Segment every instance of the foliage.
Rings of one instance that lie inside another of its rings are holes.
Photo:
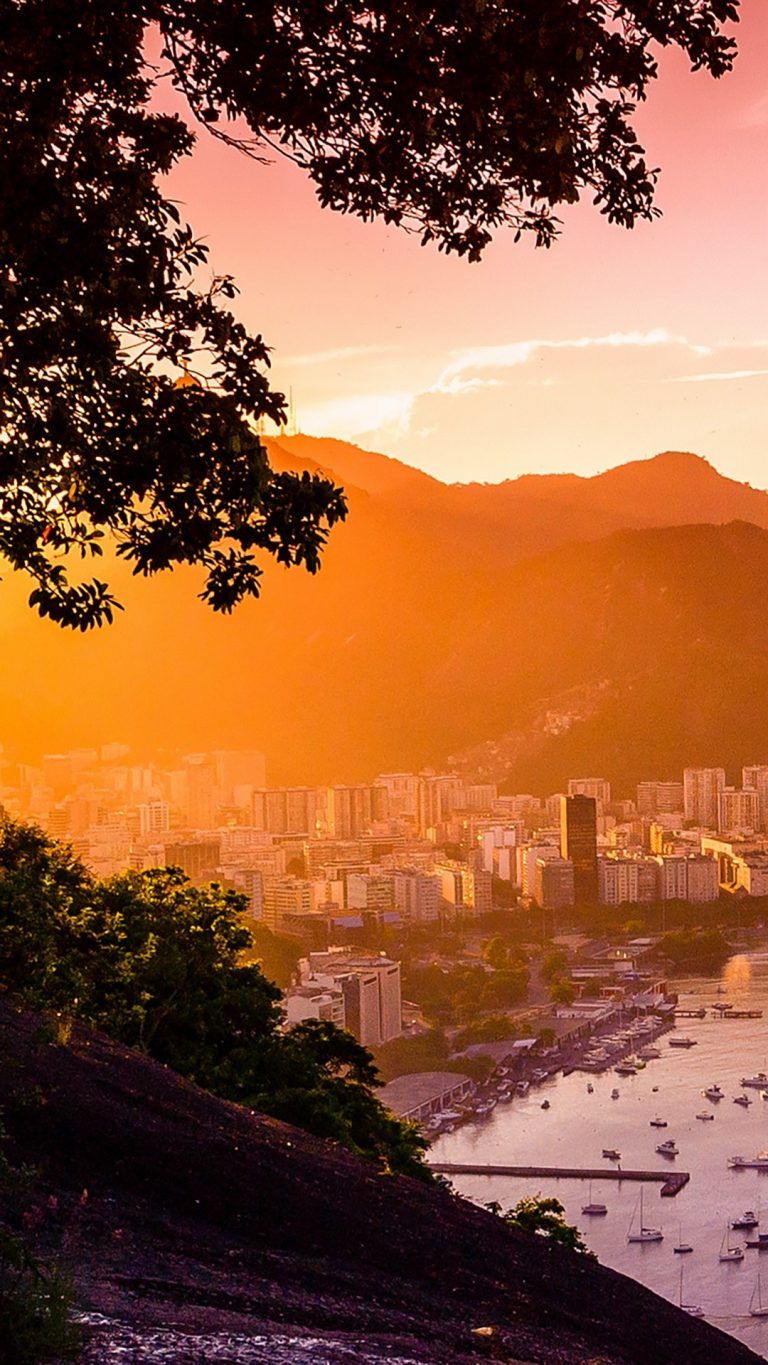
[[[530,1233],[546,1237],[573,1251],[582,1254],[590,1254],[578,1228],[565,1222],[564,1207],[557,1198],[538,1195],[524,1197],[513,1207],[502,1213],[498,1205],[491,1206],[491,1211],[499,1213],[508,1226]]]
[[[29,1251],[22,1238],[0,1226],[0,1359],[16,1365],[41,1365],[46,1361],[59,1362],[76,1359],[79,1354],[79,1333],[69,1320],[71,1292],[67,1281],[55,1267],[38,1259]]]
[[[259,923],[248,923],[253,949],[243,956],[246,961],[252,957],[259,962],[265,975],[283,989],[287,987],[297,969],[299,960],[303,952],[301,942],[290,935],[274,932]]]
[[[566,1006],[572,1004],[576,993],[574,988],[571,982],[564,978],[559,978],[552,982],[550,990],[550,999],[553,1004]]]
[[[4,39],[0,105],[0,295],[2,472],[0,476],[0,552],[33,579],[32,605],[57,622],[86,629],[110,619],[117,602],[102,577],[73,582],[67,570],[72,554],[92,562],[109,532],[136,573],[151,574],[184,562],[204,567],[203,599],[223,612],[260,589],[259,553],[316,571],[328,529],[346,513],[343,496],[326,478],[271,471],[253,424],[263,414],[280,421],[285,403],[268,383],[269,351],[261,335],[250,336],[228,307],[236,291],[229,275],[206,276],[208,252],[162,190],[163,176],[194,148],[194,135],[182,118],[160,112],[163,83],[171,80],[198,124],[261,160],[270,145],[297,161],[314,181],[321,205],[417,230],[424,241],[475,260],[504,223],[548,246],[558,229],[552,210],[587,193],[610,220],[627,226],[652,216],[655,178],[631,127],[633,109],[657,74],[653,46],[674,45],[716,77],[731,67],[735,46],[721,26],[737,19],[737,0],[636,0],[618,7],[603,0],[518,0],[497,6],[462,0],[441,9],[420,0],[290,0],[280,5],[242,0],[125,0],[102,6],[83,0],[0,0]],[[177,388],[171,376],[188,356],[196,378]],[[149,31],[160,49],[154,66],[146,56]]]
[[[475,1021],[486,1012],[515,1007],[526,1000],[529,978],[528,967],[522,966],[496,971],[491,970],[478,963],[464,963],[445,968],[434,964],[415,964],[404,968],[403,983],[407,998],[416,1001],[429,1021],[440,1026],[455,1024],[465,1025]]]
[[[716,967],[722,964],[732,952],[731,947],[721,931],[715,928],[684,930],[667,934],[658,943],[658,950],[671,959],[676,966],[705,967]]]
[[[427,1177],[421,1137],[386,1111],[373,1092],[379,1081],[370,1053],[347,1032],[313,1020],[285,1033],[280,1031],[279,991],[255,963],[242,962],[252,940],[242,921],[244,897],[216,886],[193,888],[179,869],[158,869],[101,880],[91,877],[68,850],[31,827],[5,820],[0,826],[0,980],[32,1006],[69,1018],[74,1016],[141,1050],[212,1092],[333,1138],[388,1169]]]
[[[568,956],[563,950],[555,950],[545,955],[540,966],[540,977],[546,982],[551,982],[563,976],[568,966]]]
[[[466,1026],[458,1031],[454,1038],[454,1046],[459,1051],[478,1043],[493,1042],[516,1038],[518,1030],[506,1015],[486,1015],[486,1016]]]
[[[0,1123],[0,1269],[0,1359],[10,1365],[43,1365],[44,1361],[62,1362],[76,1359],[79,1354],[80,1334],[69,1318],[72,1297],[69,1283],[54,1264],[38,1259],[33,1253],[25,1237],[9,1225],[7,1219],[13,1205],[18,1204],[24,1189],[24,1172],[17,1171],[11,1164],[4,1149],[5,1131]]]

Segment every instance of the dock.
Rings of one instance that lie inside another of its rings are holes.
[[[503,1176],[516,1178],[579,1179],[592,1181],[605,1180],[620,1182],[624,1180],[661,1184],[661,1197],[674,1197],[689,1182],[690,1172],[658,1170],[654,1171],[624,1169],[613,1166],[593,1169],[581,1168],[561,1168],[538,1166],[512,1166],[508,1165],[448,1163],[435,1162],[429,1164],[434,1172],[449,1175]]]

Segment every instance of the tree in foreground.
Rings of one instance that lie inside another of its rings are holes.
[[[507,226],[547,247],[558,231],[557,208],[589,194],[601,213],[625,227],[653,216],[655,175],[632,128],[632,113],[656,75],[657,48],[674,45],[716,77],[731,69],[735,45],[722,27],[738,18],[737,0],[462,0],[440,5],[419,0],[189,0],[183,6],[162,0],[0,0],[3,41],[0,62],[0,554],[34,580],[30,601],[41,614],[81,630],[109,621],[118,602],[92,564],[111,540],[137,573],[148,575],[185,563],[203,567],[203,599],[222,612],[258,593],[264,557],[316,571],[329,529],[345,515],[344,495],[324,477],[273,472],[254,428],[259,417],[281,420],[285,402],[268,381],[269,351],[261,335],[250,336],[229,308],[236,287],[229,275],[206,276],[207,252],[162,189],[162,177],[194,147],[193,123],[262,160],[271,147],[299,162],[314,182],[321,205],[411,229],[440,249],[478,260],[495,230]],[[189,123],[160,112],[163,83],[170,80],[187,101]],[[71,559],[85,560],[85,579],[72,578]],[[160,54],[154,66],[145,56],[149,39]]]
[[[501,1217],[507,1225],[522,1231],[545,1237],[575,1252],[591,1255],[578,1227],[565,1223],[565,1209],[557,1198],[538,1195],[524,1197],[514,1206],[504,1212],[498,1202],[487,1205],[488,1209]]]
[[[350,1034],[330,1024],[310,1021],[282,1033],[279,991],[255,963],[243,962],[253,943],[242,919],[246,898],[216,886],[194,888],[179,869],[160,868],[101,880],[92,877],[65,846],[56,844],[36,828],[5,820],[0,825],[0,983],[31,1007],[54,1017],[57,1035],[65,1040],[68,1021],[74,1017],[149,1055],[213,1093],[337,1141],[388,1171],[430,1178],[424,1159],[426,1144],[416,1127],[392,1117],[374,1094],[381,1083],[369,1052]]]

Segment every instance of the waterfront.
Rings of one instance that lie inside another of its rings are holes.
[[[659,1198],[659,1186],[645,1186],[645,1222],[663,1228],[664,1242],[643,1245],[627,1244],[626,1235],[638,1201],[637,1184],[596,1182],[592,1197],[608,1204],[608,1216],[596,1220],[580,1213],[590,1194],[586,1181],[474,1176],[453,1177],[463,1195],[482,1203],[497,1199],[505,1208],[527,1193],[554,1193],[564,1204],[568,1221],[578,1224],[601,1262],[635,1278],[676,1303],[680,1292],[680,1264],[684,1263],[684,1300],[701,1305],[708,1319],[768,1358],[768,1320],[749,1317],[750,1301],[762,1261],[763,1299],[768,1302],[768,1256],[748,1249],[742,1262],[722,1263],[717,1260],[726,1223],[750,1208],[764,1212],[763,1230],[768,1230],[768,1181],[764,1172],[728,1170],[728,1158],[737,1154],[749,1157],[768,1146],[768,1105],[754,1089],[747,1092],[754,1101],[747,1109],[733,1103],[742,1076],[768,1070],[768,958],[732,957],[720,977],[678,982],[681,1009],[729,1001],[738,1009],[764,1009],[764,1019],[683,1019],[677,1031],[698,1040],[692,1049],[669,1048],[667,1035],[657,1044],[662,1055],[634,1077],[618,1077],[612,1069],[598,1075],[557,1075],[509,1105],[498,1105],[489,1117],[436,1139],[430,1153],[441,1162],[524,1165],[601,1167],[602,1148],[617,1148],[623,1166],[654,1169],[673,1165],[653,1150],[661,1138],[675,1138],[680,1151],[675,1164],[691,1173],[690,1183],[672,1200]],[[717,1103],[705,1099],[701,1091],[713,1082],[721,1085],[726,1097]],[[681,1234],[695,1249],[685,1257],[673,1254]],[[657,1114],[669,1123],[660,1131],[649,1124]],[[714,1122],[696,1120],[697,1112],[713,1111]],[[733,1233],[734,1243],[745,1235]]]

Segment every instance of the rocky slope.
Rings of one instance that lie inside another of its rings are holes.
[[[34,1167],[26,1220],[43,1246],[57,1253],[73,1273],[89,1340],[89,1365],[120,1359],[136,1365],[198,1365],[203,1359],[235,1365],[322,1365],[388,1361],[392,1365],[468,1365],[477,1360],[532,1365],[742,1365],[757,1359],[744,1347],[613,1272],[537,1239],[512,1234],[494,1217],[441,1191],[381,1175],[351,1156],[276,1122],[210,1098],[165,1069],[79,1028],[64,1047],[44,1040],[34,1018],[15,1013],[0,995],[0,1099],[12,1154]]]

